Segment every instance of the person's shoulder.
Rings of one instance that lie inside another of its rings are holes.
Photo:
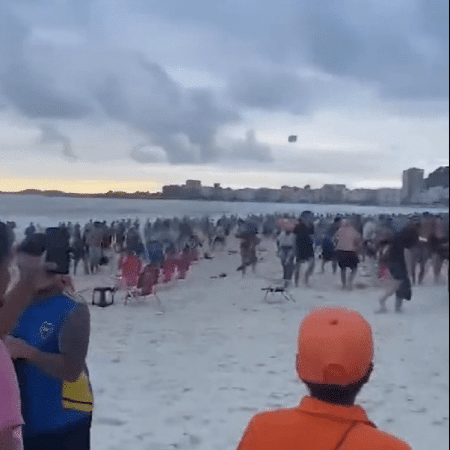
[[[369,426],[361,426],[356,428],[351,434],[352,439],[348,442],[352,444],[349,448],[353,448],[353,444],[355,448],[359,448],[358,445],[362,445],[361,448],[385,450],[411,450],[411,446],[404,441],[389,433]]]
[[[298,413],[298,408],[284,408],[282,409],[274,410],[257,413],[257,414],[253,416],[251,422],[254,427],[269,428],[267,427],[283,425],[284,426],[298,422],[300,417]]]
[[[69,302],[71,302],[76,305],[76,306],[81,305],[87,306],[87,301],[80,295],[75,292],[65,291],[63,291],[60,295]]]
[[[76,293],[68,292],[64,291],[60,296],[65,300],[70,311],[70,316],[77,315],[89,315],[89,309],[87,301],[80,295]]]

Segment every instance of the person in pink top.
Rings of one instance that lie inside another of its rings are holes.
[[[343,219],[338,230],[335,233],[334,238],[336,242],[336,256],[341,273],[341,280],[343,289],[351,290],[353,281],[356,274],[357,268],[359,261],[358,253],[361,251],[363,245],[363,241],[362,237],[350,223],[347,219]],[[348,267],[351,272],[347,283],[346,270]]]
[[[51,268],[50,264],[42,263],[41,259],[22,254],[17,255],[17,263],[20,273],[20,279],[10,291],[5,295],[10,281],[9,265],[11,260],[11,236],[6,225],[0,221],[0,449],[17,450],[23,450],[21,427],[24,423],[21,412],[19,387],[11,357],[4,343],[3,339],[13,327],[19,315],[32,299],[36,291],[45,286],[54,277],[45,270]]]

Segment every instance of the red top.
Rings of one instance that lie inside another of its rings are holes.
[[[266,412],[255,415],[251,420],[238,447],[238,450],[338,450],[412,450],[409,445],[397,438],[385,432],[378,430],[374,424],[370,422],[365,411],[359,406],[342,406],[321,401],[311,397],[304,397],[298,407]]]

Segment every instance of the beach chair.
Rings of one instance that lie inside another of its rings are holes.
[[[178,274],[178,279],[185,279],[190,266],[191,265],[190,250],[189,248],[185,248],[177,257],[176,259]]]
[[[177,255],[173,252],[168,252],[162,265],[163,278],[163,282],[166,283],[172,280],[174,276],[178,266],[176,256]]]
[[[119,284],[118,288],[126,291],[126,297],[125,304],[129,296],[137,287],[142,268],[142,262],[138,256],[134,254],[130,254],[124,256],[120,258],[119,262],[118,267],[120,271],[119,280]]]
[[[159,273],[160,271],[157,265],[151,263],[146,265],[140,275],[136,286],[129,290],[128,291],[125,300],[125,305],[131,299],[142,299],[148,297],[153,297],[156,301],[158,308],[157,314],[163,314],[164,310],[160,299],[155,291],[155,287],[158,283],[159,279]]]

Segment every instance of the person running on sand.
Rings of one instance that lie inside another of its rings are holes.
[[[295,286],[298,286],[300,275],[300,270],[303,263],[307,263],[307,266],[304,277],[304,282],[306,286],[309,286],[309,278],[314,270],[314,252],[313,243],[311,237],[314,233],[314,227],[312,223],[308,225],[300,218],[294,230],[294,232],[296,239],[296,265],[294,274]]]
[[[395,311],[398,313],[402,311],[402,306],[403,300],[411,300],[412,293],[411,288],[411,283],[409,277],[405,260],[405,249],[413,247],[417,243],[418,239],[417,225],[410,221],[402,230],[394,233],[390,238],[386,239],[380,243],[382,249],[379,261],[387,266],[391,278],[387,283],[384,294],[379,300],[380,308],[376,313],[383,313],[387,312],[386,303],[387,299],[395,293],[396,294],[395,307]]]
[[[358,312],[341,308],[315,308],[301,321],[298,339],[298,351],[296,359],[296,368],[298,376],[307,386],[310,394],[302,399],[299,406],[256,414],[250,421],[238,446],[238,450],[382,450],[412,450],[409,445],[396,437],[378,429],[374,423],[370,421],[364,409],[354,404],[357,394],[368,381],[373,370],[374,347],[371,327]]]
[[[246,234],[242,235],[236,235],[241,240],[240,245],[241,265],[237,269],[238,271],[242,271],[242,274],[245,275],[247,266],[252,266],[252,271],[255,272],[256,265],[257,261],[256,250],[257,245],[261,242],[257,235],[251,234]]]
[[[335,235],[336,243],[336,256],[341,273],[341,280],[343,289],[351,290],[356,273],[359,261],[358,252],[362,249],[363,243],[362,237],[350,223],[347,219],[342,219],[340,226]],[[346,270],[348,267],[351,271],[350,276],[347,283]]]
[[[281,231],[276,240],[277,250],[277,254],[280,259],[283,270],[283,278],[284,286],[287,287],[290,285],[295,265],[295,234],[288,230]]]

